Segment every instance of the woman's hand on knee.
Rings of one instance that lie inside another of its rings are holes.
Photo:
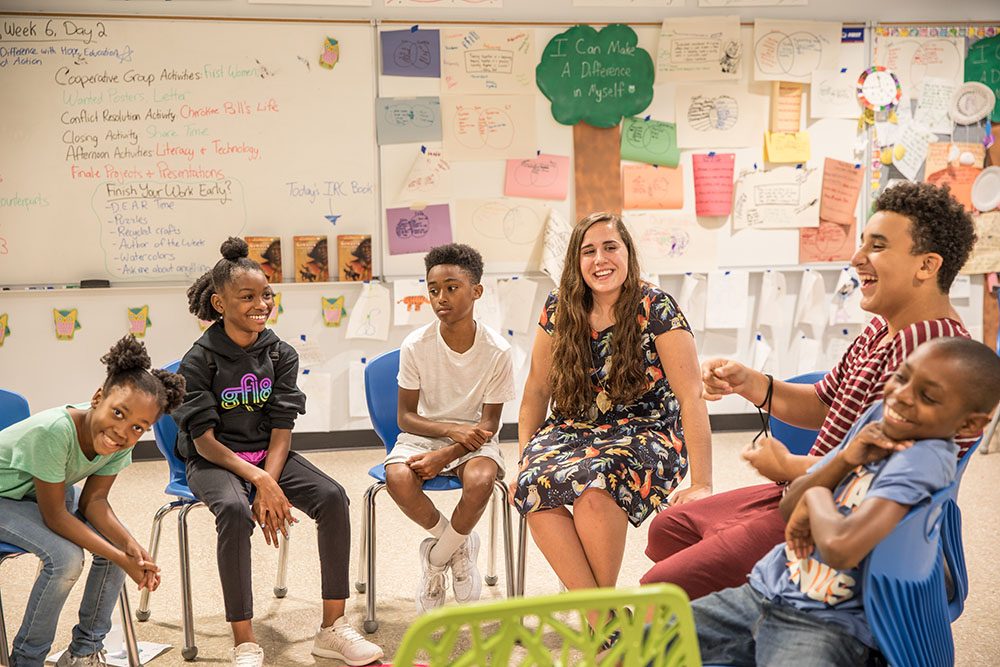
[[[688,487],[675,492],[670,499],[670,505],[679,505],[683,504],[711,496],[713,492],[711,484],[693,484]]]

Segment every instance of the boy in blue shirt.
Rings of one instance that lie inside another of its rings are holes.
[[[884,397],[863,414],[841,444],[790,485],[780,505],[787,522],[785,543],[778,545],[755,565],[746,585],[717,592],[691,603],[704,663],[746,665],[833,665],[864,664],[877,654],[877,646],[866,619],[862,592],[864,560],[875,546],[890,533],[911,507],[954,482],[958,449],[953,438],[981,433],[1000,397],[1000,357],[982,343],[953,336],[925,342],[907,358],[885,384]]]

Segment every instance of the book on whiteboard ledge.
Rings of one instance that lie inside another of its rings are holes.
[[[246,236],[245,240],[249,248],[249,258],[257,262],[261,267],[270,283],[279,283],[283,281],[282,272],[281,241],[278,236]]]
[[[367,281],[372,279],[372,248],[371,235],[365,234],[338,235],[338,275],[336,279],[342,281]]]
[[[313,236],[294,236],[294,262],[295,282],[329,282],[329,258],[327,237],[323,234]]]

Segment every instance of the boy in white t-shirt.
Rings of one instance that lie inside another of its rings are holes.
[[[385,462],[387,490],[405,514],[433,535],[422,542],[419,549],[422,572],[415,600],[419,613],[444,603],[448,568],[452,568],[454,597],[459,603],[479,599],[483,580],[476,565],[481,540],[473,529],[488,504],[496,479],[503,479],[504,464],[497,438],[503,403],[515,398],[510,345],[498,334],[473,318],[474,303],[482,294],[483,262],[479,252],[465,244],[451,244],[432,248],[425,257],[428,296],[438,320],[411,332],[403,341],[400,352],[398,424],[402,432]],[[437,509],[422,489],[423,482],[440,474],[457,475],[462,482],[462,496],[449,521]]]

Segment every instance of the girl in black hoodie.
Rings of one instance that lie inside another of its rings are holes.
[[[179,370],[188,382],[184,404],[173,413],[179,427],[177,451],[185,460],[189,487],[215,516],[218,536],[217,555],[226,613],[234,634],[233,664],[242,667],[257,667],[263,664],[263,651],[253,635],[250,538],[255,526],[260,527],[268,544],[277,547],[279,539],[287,539],[289,526],[296,521],[290,507],[298,508],[316,521],[322,582],[323,618],[311,651],[317,656],[338,658],[352,665],[366,664],[382,657],[382,650],[359,635],[344,618],[345,601],[349,596],[350,517],[345,489],[290,448],[291,432],[296,416],[305,412],[305,395],[297,388],[298,360],[296,351],[265,326],[273,305],[273,292],[260,265],[248,258],[248,246],[242,239],[231,237],[221,245],[222,259],[187,290],[190,312],[213,323],[182,359]]]

